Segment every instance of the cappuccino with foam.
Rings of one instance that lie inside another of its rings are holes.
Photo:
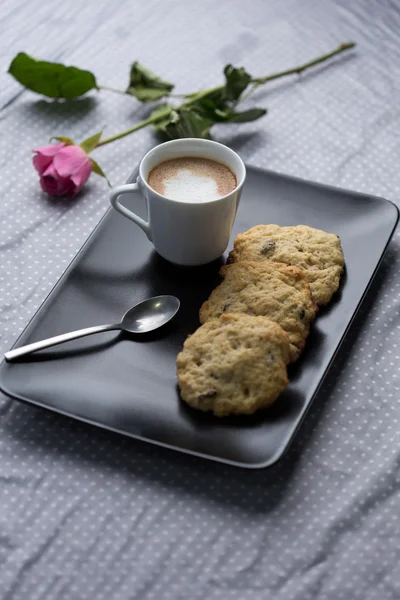
[[[221,198],[232,192],[237,186],[236,177],[228,167],[216,161],[205,158],[195,157],[179,157],[161,163],[152,169],[148,177],[148,185],[158,193],[170,199],[192,203],[205,202]]]

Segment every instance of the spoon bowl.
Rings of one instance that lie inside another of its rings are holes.
[[[126,312],[121,321],[121,330],[130,333],[146,333],[157,329],[171,320],[175,315],[179,309],[180,305],[180,301],[174,296],[164,295],[150,298],[141,302],[130,309]]]
[[[174,296],[166,295],[162,295],[147,299],[135,305],[126,312],[120,322],[115,324],[95,326],[59,335],[23,346],[6,352],[4,356],[7,361],[12,361],[27,354],[68,341],[82,337],[105,331],[116,330],[121,330],[129,333],[138,334],[150,332],[159,328],[168,322],[175,316],[179,309],[180,303],[179,299]]]

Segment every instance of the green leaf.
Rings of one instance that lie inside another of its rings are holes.
[[[247,87],[251,81],[252,77],[242,68],[236,68],[231,65],[227,65],[224,70],[224,74],[226,79],[225,90],[225,96],[228,101],[237,101],[243,92]]]
[[[175,124],[179,122],[180,118],[179,114],[176,110],[172,110],[169,116],[165,119],[163,119],[156,123],[152,126],[153,130],[158,133],[163,137],[169,139],[173,139],[181,137],[177,134],[172,133],[174,129]]]
[[[157,117],[161,119],[151,125],[151,126],[154,131],[164,131],[166,126],[171,122],[174,118],[172,114],[174,112],[172,106],[166,103],[167,104],[162,104],[157,106],[150,114],[150,118]]]
[[[10,65],[8,71],[14,78],[27,88],[33,91],[51,98],[74,98],[82,95],[92,89],[97,89],[97,85],[95,77],[91,72],[74,67],[67,67],[62,64],[37,60],[25,53],[19,53],[13,60]]]
[[[221,86],[221,89],[212,89],[205,92],[203,91],[195,93],[190,99],[193,103],[197,105],[208,104],[212,103],[215,106],[224,106],[226,102],[225,91],[225,86]]]
[[[57,140],[57,141],[65,143],[68,145],[73,145],[75,144],[73,140],[71,138],[63,136],[53,136],[50,138],[50,142],[53,140]]]
[[[81,148],[88,154],[96,147],[99,142],[103,132],[102,131],[97,133],[83,141],[80,145]]]
[[[175,111],[177,116],[174,121],[165,127],[165,132],[168,138],[173,139],[190,137],[199,138],[209,138],[209,131],[214,122],[214,121],[203,116],[194,110],[186,109],[182,109],[178,111]]]
[[[158,117],[162,118],[167,117],[170,115],[173,110],[172,106],[167,103],[163,103],[165,104],[161,104],[157,105],[155,109],[151,112],[150,117]]]
[[[229,110],[225,110],[215,109],[215,116],[221,121],[225,121],[230,120],[231,114],[232,114]]]
[[[174,87],[174,85],[162,79],[136,61],[131,65],[130,80],[126,93],[135,96],[140,102],[150,102],[158,100],[169,94]]]
[[[215,122],[223,121],[227,120],[230,112],[230,108],[226,104],[226,102],[222,101],[218,98],[213,99],[208,97],[199,100],[191,107],[199,114],[206,118],[210,119]]]
[[[258,119],[266,114],[267,110],[262,108],[253,108],[242,112],[237,113],[231,113],[228,118],[229,122],[238,123],[250,122]]]
[[[93,171],[93,172],[106,179],[109,186],[111,187],[111,184],[104,172],[98,163],[92,158],[89,159],[92,165]]]

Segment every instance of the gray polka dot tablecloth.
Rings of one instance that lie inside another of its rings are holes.
[[[0,600],[359,600],[390,600],[400,598],[400,415],[399,366],[400,300],[399,237],[396,233],[351,333],[287,455],[271,469],[247,471],[151,446],[0,396]],[[104,181],[93,176],[83,193],[75,199],[51,199],[41,191],[31,163],[31,149],[46,144],[52,135],[70,136],[78,142],[103,128],[106,136],[128,127],[149,113],[133,99],[110,92],[91,93],[74,102],[51,102],[23,89],[6,72],[12,57],[19,51],[93,70],[100,84],[122,89],[127,85],[129,66],[136,59],[170,81],[177,82],[177,94],[219,84],[224,64],[242,65],[259,76],[300,64],[352,39],[358,43],[357,51],[299,77],[275,81],[255,94],[253,103],[269,108],[265,119],[245,125],[215,128],[215,139],[231,145],[250,164],[399,201],[400,187],[400,4],[392,0],[302,0],[216,0],[183,1],[96,0],[61,2],[11,0],[1,3],[0,144],[0,351],[8,350],[107,209],[109,191]],[[156,142],[151,131],[144,130],[94,152],[113,184],[124,183],[141,156]]]

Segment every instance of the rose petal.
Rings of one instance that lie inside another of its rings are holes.
[[[43,190],[50,195],[55,196],[59,196],[66,195],[70,191],[72,183],[69,178],[61,178],[57,173],[54,168],[53,164],[50,164],[43,174],[40,180],[40,184]]]
[[[42,175],[45,176],[51,176],[57,179],[57,173],[54,167],[53,162],[50,162],[47,167],[44,171]]]
[[[67,192],[66,193],[67,197],[74,198],[80,190],[80,188],[75,185],[72,180],[69,180],[69,188]]]
[[[55,178],[50,176],[46,176],[48,177],[41,177],[40,180],[40,184],[43,191],[52,196],[53,196],[57,195],[57,191],[58,187],[57,182]]]
[[[47,146],[40,147],[32,150],[32,151],[44,156],[51,157],[55,156],[60,150],[66,146],[66,144],[62,142],[59,143],[51,144]]]
[[[52,161],[52,157],[48,157],[43,155],[38,154],[33,157],[33,163],[34,167],[38,172],[41,176],[48,166]]]
[[[52,161],[54,156],[66,145],[63,143],[59,143],[37,148],[32,151],[37,153],[33,158],[33,165],[41,176],[45,170]]]
[[[81,169],[75,173],[71,176],[71,180],[77,187],[78,192],[83,186],[89,178],[92,170],[92,164],[89,159],[84,165],[82,165]]]
[[[74,189],[73,183],[69,180],[68,179],[60,180],[59,178],[58,183],[58,194],[59,196],[63,196],[65,195],[71,197],[71,190],[75,190]]]
[[[69,195],[71,188],[71,183],[69,179],[64,179],[56,178],[50,175],[46,175],[48,176],[44,176],[40,179],[40,183],[43,190],[50,195],[55,196],[60,196]]]
[[[62,177],[68,177],[79,171],[85,164],[90,163],[88,156],[79,146],[74,146],[70,145],[62,149],[54,156],[53,163],[58,174]]]

